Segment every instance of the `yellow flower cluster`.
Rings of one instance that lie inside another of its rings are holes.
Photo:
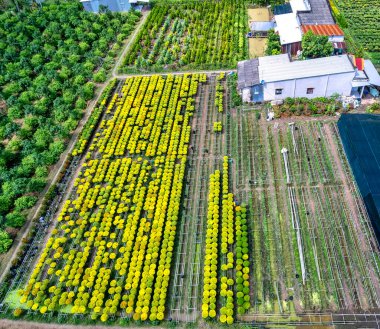
[[[125,314],[136,320],[163,320],[165,312],[182,191],[191,129],[190,124],[199,83],[206,80],[206,75],[136,77],[126,79],[120,93],[113,96],[86,155],[84,163],[73,184],[74,189],[70,197],[63,205],[55,227],[25,287],[21,292],[21,303],[34,310],[38,310],[42,313],[55,310],[69,310],[73,313],[89,313],[92,318],[107,321],[109,316]]]

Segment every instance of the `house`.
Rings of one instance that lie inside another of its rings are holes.
[[[302,35],[309,29],[307,26],[320,26],[320,25],[337,27],[332,17],[329,6],[326,0],[300,0],[292,0],[285,4],[276,6],[274,7],[275,31],[279,34],[282,51],[284,53],[295,55],[301,50]],[[338,49],[343,49],[342,41],[336,41],[337,53],[344,53]],[[340,29],[339,33],[344,34]]]
[[[102,6],[107,7],[110,11],[115,12],[122,12],[129,11],[133,6],[135,9],[139,2],[140,3],[149,3],[149,0],[138,0],[140,1],[134,0],[80,0],[85,10],[91,12],[98,13],[99,11],[100,6]]]
[[[243,101],[250,102],[258,102],[278,100],[282,100],[288,97],[296,98],[301,97],[313,98],[318,97],[329,97],[335,94],[343,96],[349,96],[353,95],[359,98],[362,96],[364,88],[378,82],[380,77],[376,71],[374,72],[371,66],[372,63],[367,65],[369,71],[359,71],[354,65],[351,59],[348,55],[335,56],[299,61],[292,61],[288,54],[269,56],[251,60],[238,62],[238,88],[243,98]]]
[[[330,8],[327,0],[309,0],[310,10],[306,11],[301,11],[298,13],[300,21],[302,25],[312,25],[321,24],[326,25],[326,24],[330,25],[335,24],[335,22],[332,16]]]

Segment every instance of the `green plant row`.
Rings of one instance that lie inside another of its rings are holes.
[[[90,116],[88,120],[84,126],[78,139],[72,154],[74,156],[82,154],[96,127],[102,114],[106,107],[109,100],[112,95],[117,83],[117,79],[112,79],[104,90],[97,103]]]
[[[207,220],[207,226],[205,256],[202,314],[203,319],[212,319],[218,317],[219,322],[230,324],[234,323],[234,314],[242,315],[251,308],[250,285],[249,281],[250,275],[250,257],[247,227],[247,210],[245,205],[237,206],[234,200],[234,194],[230,192],[229,181],[229,159],[226,155],[223,159],[223,169],[222,176],[219,170],[210,175],[210,187]]]
[[[247,15],[246,0],[226,0],[218,1],[214,0],[198,2],[181,2],[174,6],[168,3],[157,3],[153,8],[147,20],[131,48],[124,61],[123,72],[130,72],[130,70],[153,71],[159,72],[163,70],[200,68],[204,67],[211,68],[233,68],[238,61],[248,57],[248,48],[245,36],[248,28],[247,23]]]
[[[358,56],[362,56],[364,55],[363,51],[375,56],[380,53],[380,31],[378,27],[379,25],[380,9],[380,2],[376,0],[359,0],[355,1],[345,0],[330,0],[330,3],[334,17],[341,27],[345,29],[346,38],[346,42],[348,41],[349,50],[353,51]]]

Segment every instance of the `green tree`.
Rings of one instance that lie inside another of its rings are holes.
[[[17,228],[23,226],[26,220],[26,217],[19,212],[18,211],[14,211],[10,213],[6,216],[6,218],[5,225],[9,227]]]
[[[104,69],[101,69],[93,75],[93,80],[98,83],[101,83],[105,81],[106,79],[106,74]]]
[[[314,58],[327,57],[332,55],[334,50],[332,43],[329,41],[327,36],[316,35],[311,31],[309,31],[303,35],[302,40],[302,57],[305,59]]]
[[[47,129],[43,128],[38,128],[34,134],[34,140],[37,147],[41,149],[46,148],[51,141],[52,141],[52,137],[50,133]]]
[[[30,208],[35,205],[35,204],[37,201],[37,197],[31,196],[22,196],[17,199],[16,198],[14,205],[15,203],[16,210],[21,211]]]
[[[82,88],[82,94],[85,100],[90,100],[94,95],[94,91],[95,87],[93,83],[91,82],[87,82]]]
[[[0,195],[0,214],[5,214],[9,211],[12,204],[12,201],[10,197],[6,195]]]
[[[268,40],[267,47],[265,53],[267,55],[276,55],[281,54],[281,47],[280,38],[278,34],[272,29],[268,31]]]
[[[5,253],[9,249],[12,244],[13,240],[9,237],[8,233],[1,229],[0,230],[0,253]]]
[[[31,178],[27,186],[27,191],[30,192],[41,192],[45,186],[46,184],[46,179],[41,177],[35,177]]]

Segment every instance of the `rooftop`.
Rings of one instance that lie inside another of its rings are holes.
[[[284,4],[275,6],[273,11],[274,15],[280,15],[292,13],[292,8],[290,3],[286,3]]]
[[[303,25],[327,24],[331,25],[335,24],[335,22],[331,14],[330,8],[327,2],[327,0],[310,0],[311,10],[312,11],[304,13],[300,12],[299,15],[302,26]]]
[[[255,21],[250,24],[250,29],[253,31],[269,31],[269,30],[274,28],[274,22],[268,21]]]
[[[316,25],[303,25],[301,26],[303,34],[304,33],[306,33],[311,30],[314,34],[318,35],[331,36],[344,36],[344,32],[341,29],[337,24],[321,24]]]
[[[276,31],[279,33],[281,45],[283,45],[302,41],[302,36],[299,19],[295,13],[290,13],[288,14],[284,14],[275,16],[276,26]]]
[[[290,4],[292,8],[293,12],[311,11],[309,10],[311,10],[309,1],[307,0],[290,0]]]
[[[257,59],[251,59],[253,60],[248,60],[239,62],[238,65],[238,88],[241,89],[255,85],[259,84],[260,82],[258,70],[259,60]]]
[[[373,85],[380,87],[380,76],[378,72],[375,67],[371,61],[372,60],[364,60],[364,68],[365,72],[369,79],[369,82]]]
[[[283,55],[268,56],[253,60],[241,62],[238,63],[238,85],[240,89],[246,87],[258,84],[262,81],[266,82],[272,82],[299,79],[313,77],[336,74],[349,73],[354,73],[355,69],[351,61],[347,55],[335,56],[306,60],[291,61],[288,54],[281,54]]]

